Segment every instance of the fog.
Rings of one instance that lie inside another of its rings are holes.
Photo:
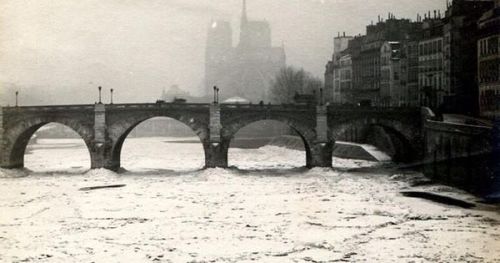
[[[14,104],[13,90],[20,90],[20,100],[29,103],[93,103],[97,96],[96,87],[100,85],[106,90],[115,88],[115,101],[153,101],[161,94],[161,90],[175,84],[195,95],[203,95],[204,59],[206,35],[211,19],[223,19],[231,21],[235,40],[238,34],[241,0],[150,0],[146,1],[126,0],[88,1],[64,0],[1,0],[0,8],[0,104]],[[266,19],[271,23],[273,44],[286,46],[287,64],[303,68],[322,78],[324,67],[332,53],[334,36],[340,31],[352,35],[364,33],[366,25],[377,19],[379,13],[385,18],[390,11],[398,17],[415,18],[417,13],[421,13],[434,9],[444,9],[446,1],[426,0],[419,1],[403,0],[247,0],[249,19]]]

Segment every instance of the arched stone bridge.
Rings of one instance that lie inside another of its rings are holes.
[[[177,120],[190,127],[202,142],[205,153],[206,167],[228,167],[228,151],[230,142],[238,130],[254,122],[264,120],[274,120],[285,123],[298,133],[303,141],[306,152],[306,163],[308,167],[330,167],[332,163],[332,150],[336,139],[373,143],[400,161],[409,161],[420,157],[423,151],[423,133],[422,129],[423,119],[420,109],[386,108],[341,107],[288,105],[262,105],[158,103],[156,104],[113,104],[7,107],[0,108],[0,166],[6,168],[19,168],[24,166],[24,153],[30,138],[39,128],[48,123],[58,123],[68,126],[78,133],[85,142],[91,155],[91,167],[117,170],[120,166],[120,158],[123,142],[134,127],[146,120],[155,117],[167,117]]]

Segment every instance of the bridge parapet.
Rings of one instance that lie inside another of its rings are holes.
[[[426,157],[434,162],[441,160],[479,155],[488,153],[493,151],[493,147],[491,139],[493,135],[493,127],[451,123],[428,120],[425,122],[426,144]]]
[[[106,104],[106,108],[112,110],[119,110],[146,109],[208,109],[210,106],[210,104],[202,103],[130,103],[126,104]]]
[[[88,110],[92,110],[94,107],[94,105],[47,105],[43,106],[31,106],[9,107],[4,107],[5,112],[30,112],[51,111],[73,111]]]
[[[294,111],[294,112],[298,110],[307,111],[312,111],[316,110],[314,105],[292,104],[287,104],[273,105],[265,104],[261,105],[257,104],[221,104],[221,108],[226,109],[231,109],[236,110],[240,109],[243,110],[266,111]]]

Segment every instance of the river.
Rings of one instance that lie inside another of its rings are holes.
[[[122,164],[126,170],[116,173],[102,169],[88,171],[89,158],[85,148],[73,140],[43,140],[32,147],[25,157],[28,170],[16,171],[0,169],[0,262],[337,262],[341,261],[392,262],[500,262],[500,214],[497,206],[482,204],[473,196],[451,187],[426,183],[419,173],[394,169],[391,165],[334,158],[334,169],[304,169],[304,152],[271,146],[254,149],[231,149],[229,157],[232,168],[200,170],[204,162],[201,144],[183,144],[160,138],[129,138],[123,148]],[[475,204],[471,209],[402,196],[401,191],[417,191],[442,194]],[[81,191],[82,187],[116,185],[120,187]]]

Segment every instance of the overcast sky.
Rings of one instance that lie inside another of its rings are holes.
[[[204,53],[207,27],[212,19],[224,19],[232,22],[234,34],[236,38],[241,8],[241,0],[0,0],[0,83],[12,83],[22,86],[46,87],[51,90],[72,87],[87,89],[100,85],[114,88],[127,96],[146,92],[159,94],[162,88],[175,84],[195,94],[202,94],[202,84],[204,72]],[[274,45],[286,44],[287,64],[303,68],[322,78],[325,64],[331,55],[334,35],[339,31],[344,31],[348,34],[364,33],[366,24],[376,20],[379,13],[386,17],[388,11],[392,12],[398,17],[416,18],[416,14],[435,9],[445,9],[445,0],[247,0],[249,17],[253,19],[267,19],[271,25]]]

